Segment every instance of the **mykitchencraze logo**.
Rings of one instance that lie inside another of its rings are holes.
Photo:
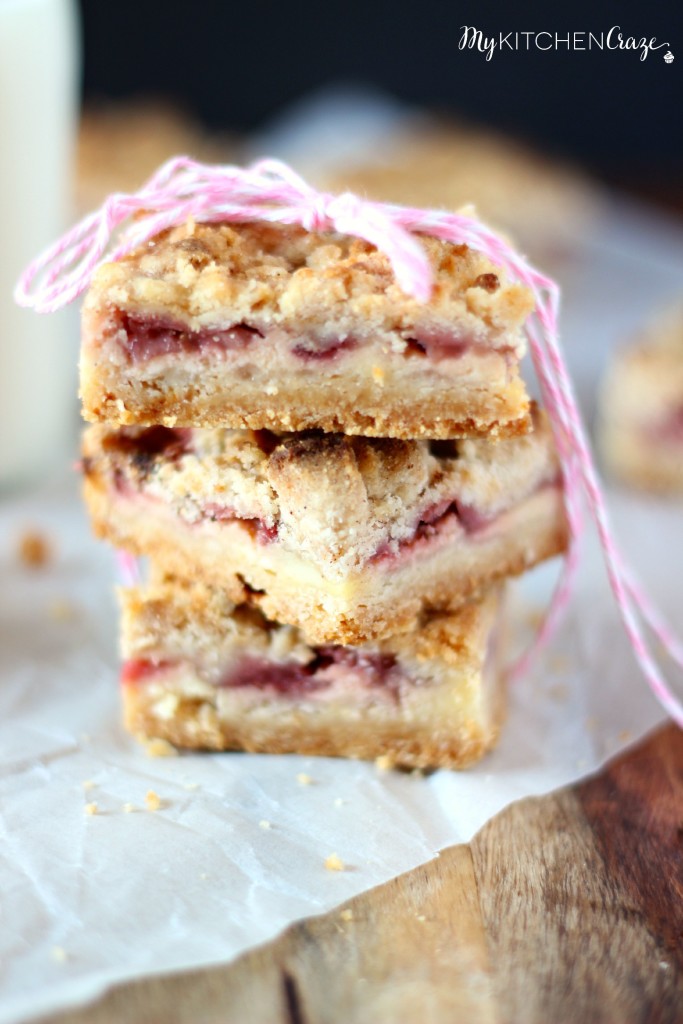
[[[461,26],[462,33],[458,45],[459,50],[471,49],[485,54],[485,61],[491,61],[495,52],[536,50],[545,51],[582,51],[597,50],[604,51],[623,50],[639,52],[641,61],[645,61],[650,53],[667,47],[663,58],[668,64],[673,62],[674,56],[669,49],[669,42],[657,42],[656,36],[650,38],[625,35],[619,26],[614,26],[606,32],[573,31],[565,34],[547,31],[512,31],[488,36],[480,29],[470,26]]]

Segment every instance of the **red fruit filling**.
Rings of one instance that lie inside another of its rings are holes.
[[[312,661],[304,665],[293,662],[277,663],[254,657],[246,657],[219,681],[218,686],[224,688],[254,688],[273,691],[293,696],[324,689],[333,683],[328,670],[334,666],[341,666],[357,677],[366,688],[380,687],[392,691],[397,690],[400,673],[398,669],[395,656],[376,653],[365,653],[343,647],[331,645],[316,649],[316,655]],[[153,681],[155,677],[174,667],[174,662],[165,660],[159,661],[132,659],[124,664],[121,674],[122,685],[141,685]]]
[[[128,314],[121,314],[118,325],[119,335],[120,342],[132,363],[142,363],[157,357],[176,353],[195,354],[201,350],[212,349],[219,353],[244,349],[256,339],[264,337],[258,330],[245,324],[238,324],[226,329],[204,329],[192,331],[181,325],[156,317],[138,317]]]

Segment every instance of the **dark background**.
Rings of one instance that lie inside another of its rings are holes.
[[[683,205],[683,117],[681,113],[682,17],[680,3],[553,3],[480,4],[424,0],[410,4],[347,0],[343,3],[303,2],[264,3],[251,0],[201,0],[173,4],[159,0],[81,0],[85,53],[84,88],[86,99],[165,95],[179,100],[209,125],[243,132],[259,127],[286,104],[331,81],[366,83],[385,89],[397,97],[443,112],[453,112],[512,132],[550,151],[575,159],[602,178],[654,198]],[[480,53],[458,50],[462,24],[472,24],[489,34],[518,30],[550,31],[565,35],[574,31],[599,32],[620,24],[623,34],[666,41],[677,59],[669,66],[663,60],[664,48],[641,61],[637,52],[498,52],[488,64]]]

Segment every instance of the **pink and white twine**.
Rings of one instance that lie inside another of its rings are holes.
[[[118,260],[162,232],[191,218],[205,222],[239,222],[260,221],[300,225],[309,231],[332,231],[365,239],[388,257],[400,288],[423,303],[430,299],[433,271],[416,233],[477,249],[533,291],[537,307],[526,326],[530,349],[562,465],[570,540],[564,566],[549,609],[533,645],[513,670],[519,676],[553,633],[570,598],[579,559],[578,543],[583,530],[584,500],[596,526],[604,554],[608,576],[623,623],[641,669],[656,698],[677,724],[683,728],[683,704],[667,685],[645,639],[641,623],[647,624],[675,663],[683,669],[683,647],[634,576],[615,539],[585,429],[559,343],[558,317],[560,293],[557,284],[528,264],[509,244],[473,217],[460,213],[424,210],[367,201],[348,193],[336,196],[317,192],[284,163],[266,158],[247,168],[202,165],[182,156],[166,162],[137,194],[112,194],[101,209],[89,215],[26,268],[15,289],[15,301],[45,314],[61,308],[85,292],[97,267],[106,260]]]

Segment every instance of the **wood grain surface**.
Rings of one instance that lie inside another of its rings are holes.
[[[223,967],[149,979],[115,988],[96,1004],[80,1011],[43,1018],[43,1024],[309,1024],[453,1024],[564,1024],[672,1024],[683,1020],[683,732],[667,725],[585,781],[551,795],[514,804],[492,819],[470,844],[448,848],[438,858],[360,896],[332,912],[293,925],[276,940]]]

